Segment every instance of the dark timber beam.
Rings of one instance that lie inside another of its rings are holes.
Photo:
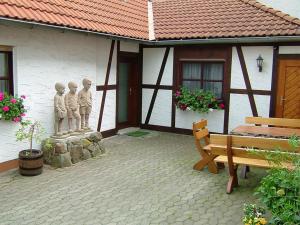
[[[272,77],[271,91],[272,90],[270,101],[270,106],[269,117],[274,117],[275,115],[276,100],[277,86],[278,78],[277,74],[278,62],[279,48],[278,46],[274,46],[273,49],[273,60]]]
[[[249,76],[246,65],[244,57],[241,46],[236,46],[239,59],[241,66],[244,79],[247,91],[250,104],[253,116],[258,116],[257,108],[256,105],[252,89],[250,81]]]

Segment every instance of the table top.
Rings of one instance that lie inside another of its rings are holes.
[[[234,135],[249,136],[256,136],[267,137],[280,138],[284,138],[286,139],[290,137],[291,136],[295,135],[300,137],[300,129],[291,128],[275,127],[252,126],[243,125],[241,125],[232,130],[230,134]]]

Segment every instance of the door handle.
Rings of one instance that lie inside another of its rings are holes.
[[[129,91],[129,95],[133,94],[132,93],[132,88],[130,86]]]

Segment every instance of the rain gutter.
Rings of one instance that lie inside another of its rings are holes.
[[[165,45],[191,45],[195,44],[199,45],[204,44],[234,44],[255,43],[269,43],[290,42],[299,42],[300,45],[300,36],[273,36],[271,37],[257,37],[227,38],[221,38],[201,39],[187,39],[171,40],[167,40],[149,41],[149,44],[152,45],[158,46]]]
[[[132,41],[138,42],[141,44],[156,46],[175,45],[187,45],[216,44],[233,44],[256,43],[268,43],[291,42],[300,42],[300,36],[289,36],[255,37],[229,38],[193,39],[164,40],[149,40],[136,38],[128,37],[101,32],[98,32],[68,27],[66,26],[53,25],[42,23],[9,18],[4,17],[0,17],[0,21],[5,21],[14,23],[18,23],[27,24],[33,26],[47,27],[61,30],[65,31],[69,31],[82,32],[88,34],[100,35],[101,36],[117,40]]]
[[[65,31],[69,31],[82,32],[88,34],[100,35],[101,36],[117,40],[134,41],[146,44],[147,42],[148,44],[149,40],[129,37],[101,32],[92,31],[81,29],[68,27],[66,26],[53,25],[42,23],[32,21],[28,21],[16,19],[8,18],[4,17],[0,17],[0,21],[5,21],[15,23],[20,23],[29,25],[34,26],[46,27],[51,28],[57,29]]]

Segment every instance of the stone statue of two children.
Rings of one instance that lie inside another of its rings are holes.
[[[69,89],[69,93],[64,96],[63,95],[65,91],[65,86],[61,83],[56,83],[55,88],[57,92],[54,98],[55,125],[55,136],[60,137],[67,134],[75,134],[81,132],[85,130],[90,130],[89,125],[89,117],[91,112],[92,106],[92,95],[90,89],[91,85],[91,81],[87,79],[83,79],[82,83],[84,87],[77,95],[76,93],[78,88],[77,84],[73,82],[69,82],[68,85]],[[69,128],[68,132],[62,132],[62,126],[63,120],[67,117],[68,119],[68,128]],[[77,120],[76,121],[76,128],[74,133],[73,126],[73,119]]]

